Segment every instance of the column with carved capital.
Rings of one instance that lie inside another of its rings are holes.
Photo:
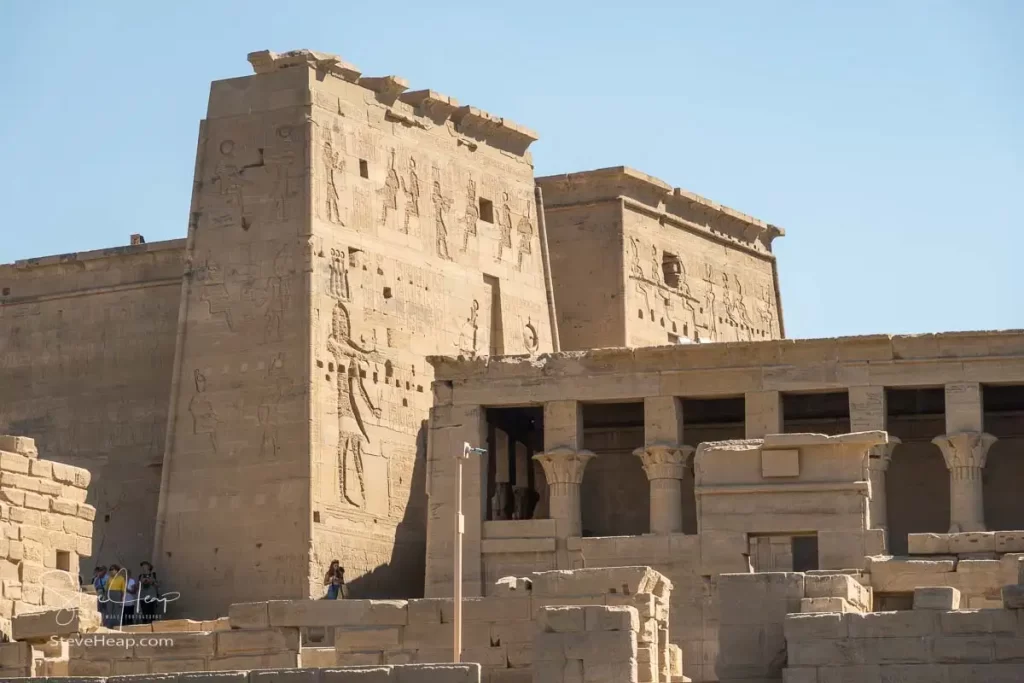
[[[950,475],[950,506],[951,514],[950,533],[985,530],[983,502],[982,471],[985,465],[989,448],[998,439],[990,434],[978,431],[966,431],[939,436],[933,439],[933,443],[939,447]]]
[[[650,532],[656,534],[682,533],[682,498],[681,483],[694,448],[689,446],[661,445],[655,444],[636,449],[633,453],[642,460],[644,470],[650,482]]]
[[[886,472],[891,461],[893,449],[902,442],[898,438],[889,436],[889,443],[872,447],[869,453],[868,464],[868,472],[870,484],[870,528],[887,528]]]
[[[580,489],[586,465],[596,455],[592,452],[565,447],[557,447],[545,452],[534,455],[533,459],[541,464],[547,481],[549,500],[549,517],[556,520],[556,536],[563,538],[581,535],[582,531],[580,493]]]

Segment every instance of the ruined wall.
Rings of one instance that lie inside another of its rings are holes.
[[[153,530],[156,514],[183,267],[184,239],[29,260],[0,266],[0,431],[34,438],[48,458],[88,470],[93,478],[88,502],[98,510],[92,555],[103,563],[116,562],[133,567],[151,555]]]
[[[431,406],[433,371],[424,358],[432,354],[476,355],[533,353],[551,348],[533,190],[532,163],[526,148],[535,137],[528,131],[428,90],[401,94],[408,86],[401,78],[328,78],[312,83],[312,184],[311,375],[314,557],[310,574],[311,595],[322,594],[323,571],[334,557],[344,564],[352,597],[412,597],[422,594],[425,547],[426,416]]]

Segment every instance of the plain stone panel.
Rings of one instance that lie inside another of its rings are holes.
[[[249,673],[248,683],[319,683],[320,679],[320,673],[319,669],[313,668],[306,668],[302,669],[270,670],[253,671]]]
[[[260,669],[293,668],[297,667],[298,661],[298,653],[282,653],[266,655],[245,655],[225,657],[213,657],[209,659],[209,667],[211,671],[224,671],[242,669]]]
[[[997,663],[993,664],[952,664],[946,665],[946,680],[942,683],[1019,683],[1024,680],[1024,663]]]
[[[360,628],[354,627],[345,629],[337,629],[335,636],[335,646],[338,651],[358,651],[378,649],[395,648],[400,647],[402,629],[398,627],[375,627]]]
[[[784,622],[784,632],[786,640],[790,643],[826,639],[842,639],[847,637],[848,633],[847,623],[842,614],[834,613],[824,613],[820,614],[794,614],[786,616]]]
[[[394,666],[394,675],[397,683],[479,683],[481,679],[481,665],[474,663],[468,663],[456,664],[423,664]],[[322,683],[329,683],[327,680]]]
[[[856,665],[841,667],[822,667],[818,669],[818,683],[879,683],[884,666],[870,665]]]
[[[843,598],[835,597],[823,598],[805,598],[801,599],[801,613],[828,613],[832,612],[845,613],[857,611],[852,604]]]
[[[287,650],[299,651],[299,634],[297,628],[282,628],[270,630],[221,631],[216,634],[216,648],[218,656],[223,656],[239,654],[272,654],[278,651]]]
[[[922,587],[915,589],[913,597],[913,610],[932,610],[951,611],[960,609],[960,592],[956,588],[948,587]]]
[[[918,637],[930,636],[939,631],[939,620],[938,613],[934,611],[904,611],[857,614],[846,615],[850,638]]]
[[[185,673],[179,674],[179,683],[244,683],[247,679],[248,671],[212,671],[210,672],[201,672]]]
[[[783,683],[819,683],[818,674],[818,669],[814,667],[788,667],[782,671],[782,679]]]
[[[876,680],[880,683],[946,683],[946,677],[947,669],[945,665],[937,664],[893,664],[880,667],[880,677]],[[980,679],[977,683],[981,683]]]
[[[826,597],[838,597],[843,598],[856,605],[868,606],[870,602],[870,597],[867,589],[849,574],[807,574],[805,578],[805,596],[809,598]]]
[[[546,632],[557,633],[568,633],[586,631],[586,609],[581,606],[552,606],[542,608],[537,611],[537,626]]]
[[[268,602],[258,602],[256,603],[238,603],[232,604],[229,608],[229,616],[231,627],[238,629],[265,629],[269,627]]]
[[[636,608],[629,606],[586,606],[586,631],[639,631],[639,616]]]
[[[993,635],[972,635],[950,636],[942,635],[934,638],[934,650],[936,662],[945,663],[983,663],[995,661],[995,647]]]

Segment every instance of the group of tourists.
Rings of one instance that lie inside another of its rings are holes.
[[[115,628],[124,625],[143,624],[150,623],[162,616],[164,602],[160,600],[160,590],[158,578],[151,563],[143,560],[140,564],[141,571],[136,578],[131,571],[117,564],[107,566],[97,566],[94,570],[92,584],[97,596],[104,627]]]

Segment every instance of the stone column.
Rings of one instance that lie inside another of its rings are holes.
[[[694,447],[686,446],[651,445],[634,450],[634,454],[641,459],[650,484],[650,532],[656,534],[682,533],[682,497],[681,484],[687,464],[694,451]]]
[[[587,463],[596,455],[592,452],[565,447],[557,447],[533,456],[543,468],[547,482],[549,499],[549,517],[556,520],[556,535],[561,538],[580,536],[582,532],[580,494],[580,488]]]
[[[949,533],[985,530],[983,505],[982,472],[986,462],[988,450],[997,439],[993,435],[978,431],[967,431],[936,437],[933,441],[940,449],[950,474],[950,504],[951,516]]]
[[[780,391],[764,391],[762,392],[746,392],[745,397],[745,438],[750,439],[760,439],[769,434],[778,434],[783,433],[783,413]]]
[[[870,508],[870,528],[887,528],[886,472],[889,466],[895,446],[901,443],[900,439],[890,436],[888,444],[872,447],[869,456],[867,465],[871,491],[869,504]]]

